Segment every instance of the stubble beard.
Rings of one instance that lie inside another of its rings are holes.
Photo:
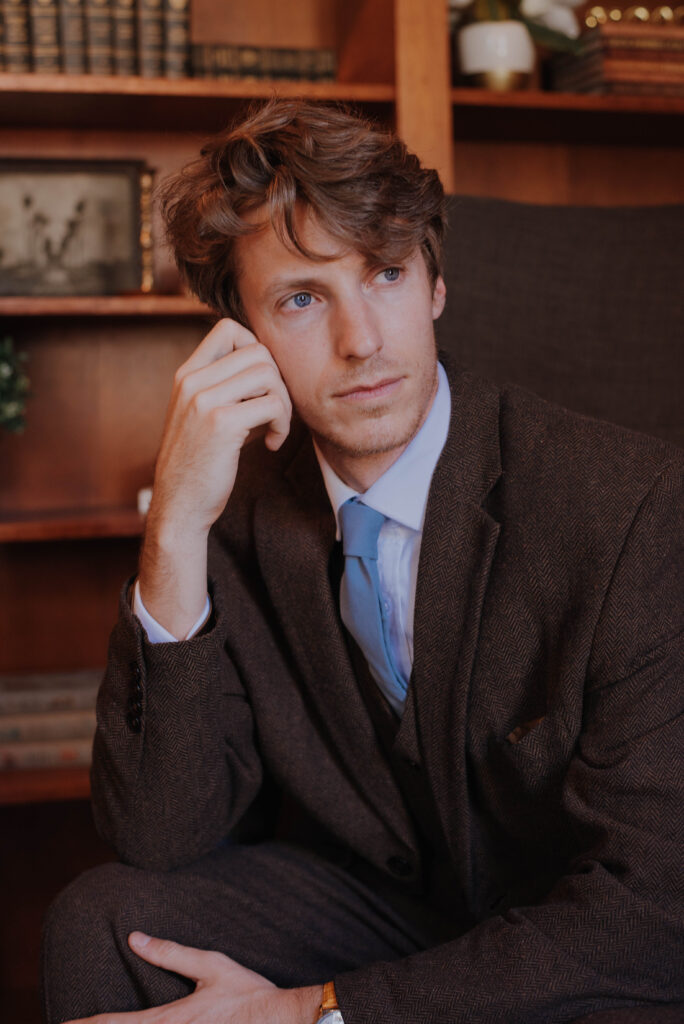
[[[322,449],[328,448],[337,454],[346,458],[359,459],[388,454],[397,449],[402,450],[409,444],[418,432],[426,418],[437,390],[437,365],[435,360],[433,377],[423,382],[413,415],[408,421],[400,417],[398,423],[389,424],[385,427],[379,423],[377,433],[355,443],[341,431],[335,431],[309,424],[311,431]],[[357,417],[365,422],[380,421],[388,412],[386,402],[357,411]]]

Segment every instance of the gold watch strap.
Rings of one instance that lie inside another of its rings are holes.
[[[325,1013],[339,1008],[336,997],[334,982],[331,981],[324,984],[322,998],[319,1010],[319,1017]]]

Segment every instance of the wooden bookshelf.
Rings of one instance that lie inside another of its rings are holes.
[[[0,806],[18,804],[41,803],[66,800],[87,799],[90,794],[89,771],[87,767],[62,767],[51,769],[32,769],[0,771]]]
[[[160,79],[126,76],[76,75],[1,72],[0,77],[0,119],[5,125],[80,129],[103,127],[145,131],[151,124],[156,129],[215,131],[222,128],[247,101],[268,99],[275,93],[282,97],[306,96],[309,100],[355,104],[373,109],[388,117],[397,93],[393,84],[345,82],[323,82],[246,79]]]
[[[552,144],[615,145],[646,147],[661,146],[684,149],[684,98],[631,96],[608,96],[523,90],[505,93],[473,88],[454,88],[450,92],[453,116],[453,132],[455,140],[507,143],[541,142],[548,147]]]
[[[511,111],[518,109],[542,109],[558,112],[567,110],[572,111],[598,112],[608,114],[623,112],[633,114],[667,114],[684,115],[684,98],[674,97],[597,95],[576,93],[553,92],[531,89],[507,92],[500,92],[476,88],[453,88],[450,94],[453,107],[500,108]]]
[[[0,543],[26,542],[104,538],[139,537],[143,532],[144,518],[133,508],[109,508],[105,509],[90,509],[44,510],[36,512],[14,514],[0,513]]]
[[[118,296],[0,296],[0,316],[37,318],[54,317],[214,317],[211,310],[191,296],[179,295],[137,294]]]

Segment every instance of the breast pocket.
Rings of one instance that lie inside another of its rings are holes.
[[[534,718],[520,723],[502,738],[494,737],[489,744],[489,768],[496,788],[501,787],[508,795],[510,800],[523,802],[526,796],[537,799],[544,796],[553,801],[559,798],[560,787],[572,756],[573,743],[563,723],[551,714]]]

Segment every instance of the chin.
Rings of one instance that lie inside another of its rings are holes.
[[[351,431],[325,435],[319,434],[321,440],[341,455],[354,458],[363,458],[379,455],[388,454],[398,449],[403,449],[411,440],[418,429],[412,425],[408,429],[405,424],[403,430],[392,429],[389,425],[384,429],[378,426],[375,430]]]

